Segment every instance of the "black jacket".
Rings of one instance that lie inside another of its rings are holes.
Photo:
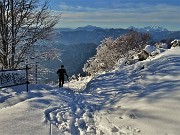
[[[57,73],[59,77],[60,78],[64,78],[64,76],[65,74],[68,78],[68,76],[65,69],[58,69]]]

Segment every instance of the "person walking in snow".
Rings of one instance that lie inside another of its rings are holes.
[[[62,64],[60,69],[58,69],[57,73],[59,77],[59,87],[63,87],[64,81],[64,75],[66,75],[68,79],[68,76],[65,69],[64,68],[64,64],[63,66]]]

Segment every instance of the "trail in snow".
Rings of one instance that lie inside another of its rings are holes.
[[[132,134],[141,134],[140,129],[135,127],[131,127],[130,125],[124,125],[119,128],[114,124],[113,123],[112,118],[106,117],[109,114],[115,113],[114,114],[113,118],[121,120],[123,116],[122,116],[125,112],[125,110],[121,108],[121,105],[117,105],[116,107],[109,107],[109,104],[114,104],[120,100],[123,97],[122,92],[120,89],[111,88],[105,89],[104,90],[98,87],[97,86],[97,91],[96,89],[96,85],[94,85],[94,80],[93,79],[90,83],[94,87],[88,86],[85,88],[87,89],[82,92],[75,92],[69,89],[65,88],[58,89],[52,90],[54,92],[64,101],[68,104],[64,105],[65,104],[60,104],[57,106],[52,106],[45,111],[46,120],[53,124],[55,126],[62,132],[65,134],[80,135],[87,135],[89,134],[94,135],[99,134],[97,135],[110,134],[121,134],[125,133]],[[101,129],[101,125],[99,128],[99,122],[103,122],[102,121],[105,116],[105,120],[107,121],[109,126],[107,126],[103,127],[104,130]],[[95,82],[98,83],[98,78],[105,78],[109,75],[102,75],[95,79],[96,80]],[[133,113],[129,113],[130,119],[135,119],[136,117]],[[106,84],[112,84],[109,82],[105,82],[105,83],[98,85],[102,87]],[[116,76],[111,76],[114,81],[116,80]],[[104,110],[105,108],[105,112],[99,112],[100,110]],[[110,130],[107,132],[103,132],[107,130]],[[93,89],[96,90],[96,91],[93,91]]]
[[[54,106],[52,105],[47,109],[46,109],[44,113],[45,113],[46,121],[48,121],[57,127],[60,131],[65,133],[66,134],[70,133],[70,134],[74,135],[83,134],[95,134],[96,132],[96,130],[93,115],[93,111],[95,110],[94,105],[88,105],[85,103],[85,99],[82,93],[75,92],[66,88],[59,88],[61,89],[56,89],[51,91],[51,92],[55,92],[61,99],[67,103],[66,105],[60,103],[58,106]]]

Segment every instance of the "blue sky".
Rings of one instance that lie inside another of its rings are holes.
[[[66,27],[73,28],[81,26],[90,25],[94,25],[102,27],[115,28],[127,28],[130,26],[140,27],[151,26],[161,26],[166,28],[170,30],[180,30],[180,0],[49,0],[50,8],[56,13],[62,13],[61,19],[57,27]]]

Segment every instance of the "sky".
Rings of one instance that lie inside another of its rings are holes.
[[[55,27],[61,27],[74,28],[89,25],[93,25],[105,28],[128,28],[129,26],[133,26],[141,28],[148,26],[159,26],[167,28],[169,30],[180,30],[180,0],[49,0],[50,8],[55,13],[62,14],[59,24]]]

